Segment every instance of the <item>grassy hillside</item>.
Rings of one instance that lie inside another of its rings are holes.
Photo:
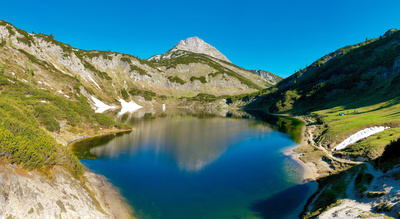
[[[53,138],[53,134],[60,134],[62,126],[72,133],[84,133],[84,130],[98,130],[101,128],[111,128],[115,126],[126,128],[126,126],[116,124],[113,120],[102,114],[94,113],[84,96],[75,94],[70,100],[40,89],[36,88],[33,83],[4,75],[1,70],[8,67],[1,63],[0,76],[0,158],[5,159],[11,163],[19,164],[27,169],[42,169],[46,166],[53,165],[62,165],[69,169],[77,175],[83,174],[83,167],[76,157],[62,145]],[[33,74],[28,71],[27,74]]]
[[[274,88],[265,90],[266,94],[250,104],[248,108],[264,109],[272,113],[286,113],[298,115],[310,114],[319,122],[317,143],[321,143],[329,149],[352,134],[362,129],[377,125],[385,125],[393,128],[361,141],[339,153],[355,157],[359,156],[373,159],[381,154],[386,144],[399,137],[398,130],[400,126],[400,117],[398,113],[400,109],[399,99],[400,93],[400,31],[396,31],[389,35],[365,41],[356,45],[345,47],[323,57],[305,69],[299,71],[281,82]],[[338,114],[345,113],[344,117]]]

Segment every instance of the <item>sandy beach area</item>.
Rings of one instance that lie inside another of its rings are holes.
[[[287,148],[282,151],[283,154],[289,157],[298,164],[301,168],[303,172],[302,173],[302,178],[304,183],[311,181],[315,181],[316,179],[316,175],[314,170],[309,166],[299,159],[301,153],[298,153],[294,152],[294,149],[300,146],[299,144],[295,145],[295,146]]]

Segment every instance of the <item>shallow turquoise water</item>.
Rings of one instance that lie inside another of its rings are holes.
[[[139,118],[132,117],[127,119],[136,129],[131,133],[88,147],[86,152],[97,158],[93,160],[83,159],[82,163],[95,172],[104,175],[118,188],[135,210],[136,215],[141,218],[281,218],[288,215],[296,209],[304,198],[309,188],[307,185],[300,186],[299,166],[281,153],[282,149],[295,145],[289,135],[274,130],[272,125],[252,119],[232,118],[169,113],[171,114],[154,114]]]

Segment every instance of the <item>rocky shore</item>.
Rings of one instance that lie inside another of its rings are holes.
[[[5,160],[0,160],[0,218],[102,218],[117,219],[134,218],[133,210],[126,202],[117,189],[102,176],[86,170],[82,177],[77,178],[63,167],[58,165],[52,166],[47,166],[41,170],[35,170],[29,171],[15,164],[11,164]],[[118,131],[110,130],[106,130],[100,135],[105,135],[114,134],[118,132],[125,132],[133,130]],[[81,138],[75,140],[79,141],[83,139],[82,135]]]
[[[61,166],[48,167],[45,172],[32,171],[28,171],[16,165],[1,161],[0,166],[0,218],[111,218],[132,218],[133,212],[124,201],[115,189],[101,177],[95,174],[86,171],[82,179],[78,180]]]

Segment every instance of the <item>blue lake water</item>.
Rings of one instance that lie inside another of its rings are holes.
[[[289,120],[268,117],[268,122],[247,115],[233,116],[227,113],[229,117],[180,112],[138,113],[117,118],[133,125],[135,130],[129,134],[101,140],[96,143],[90,142],[80,146],[83,164],[94,172],[104,175],[110,182],[116,186],[134,209],[135,215],[140,218],[282,218],[300,213],[299,210],[311,188],[308,184],[301,185],[301,170],[298,164],[282,153],[282,149],[294,146],[294,133],[283,133],[276,130],[296,130]]]

